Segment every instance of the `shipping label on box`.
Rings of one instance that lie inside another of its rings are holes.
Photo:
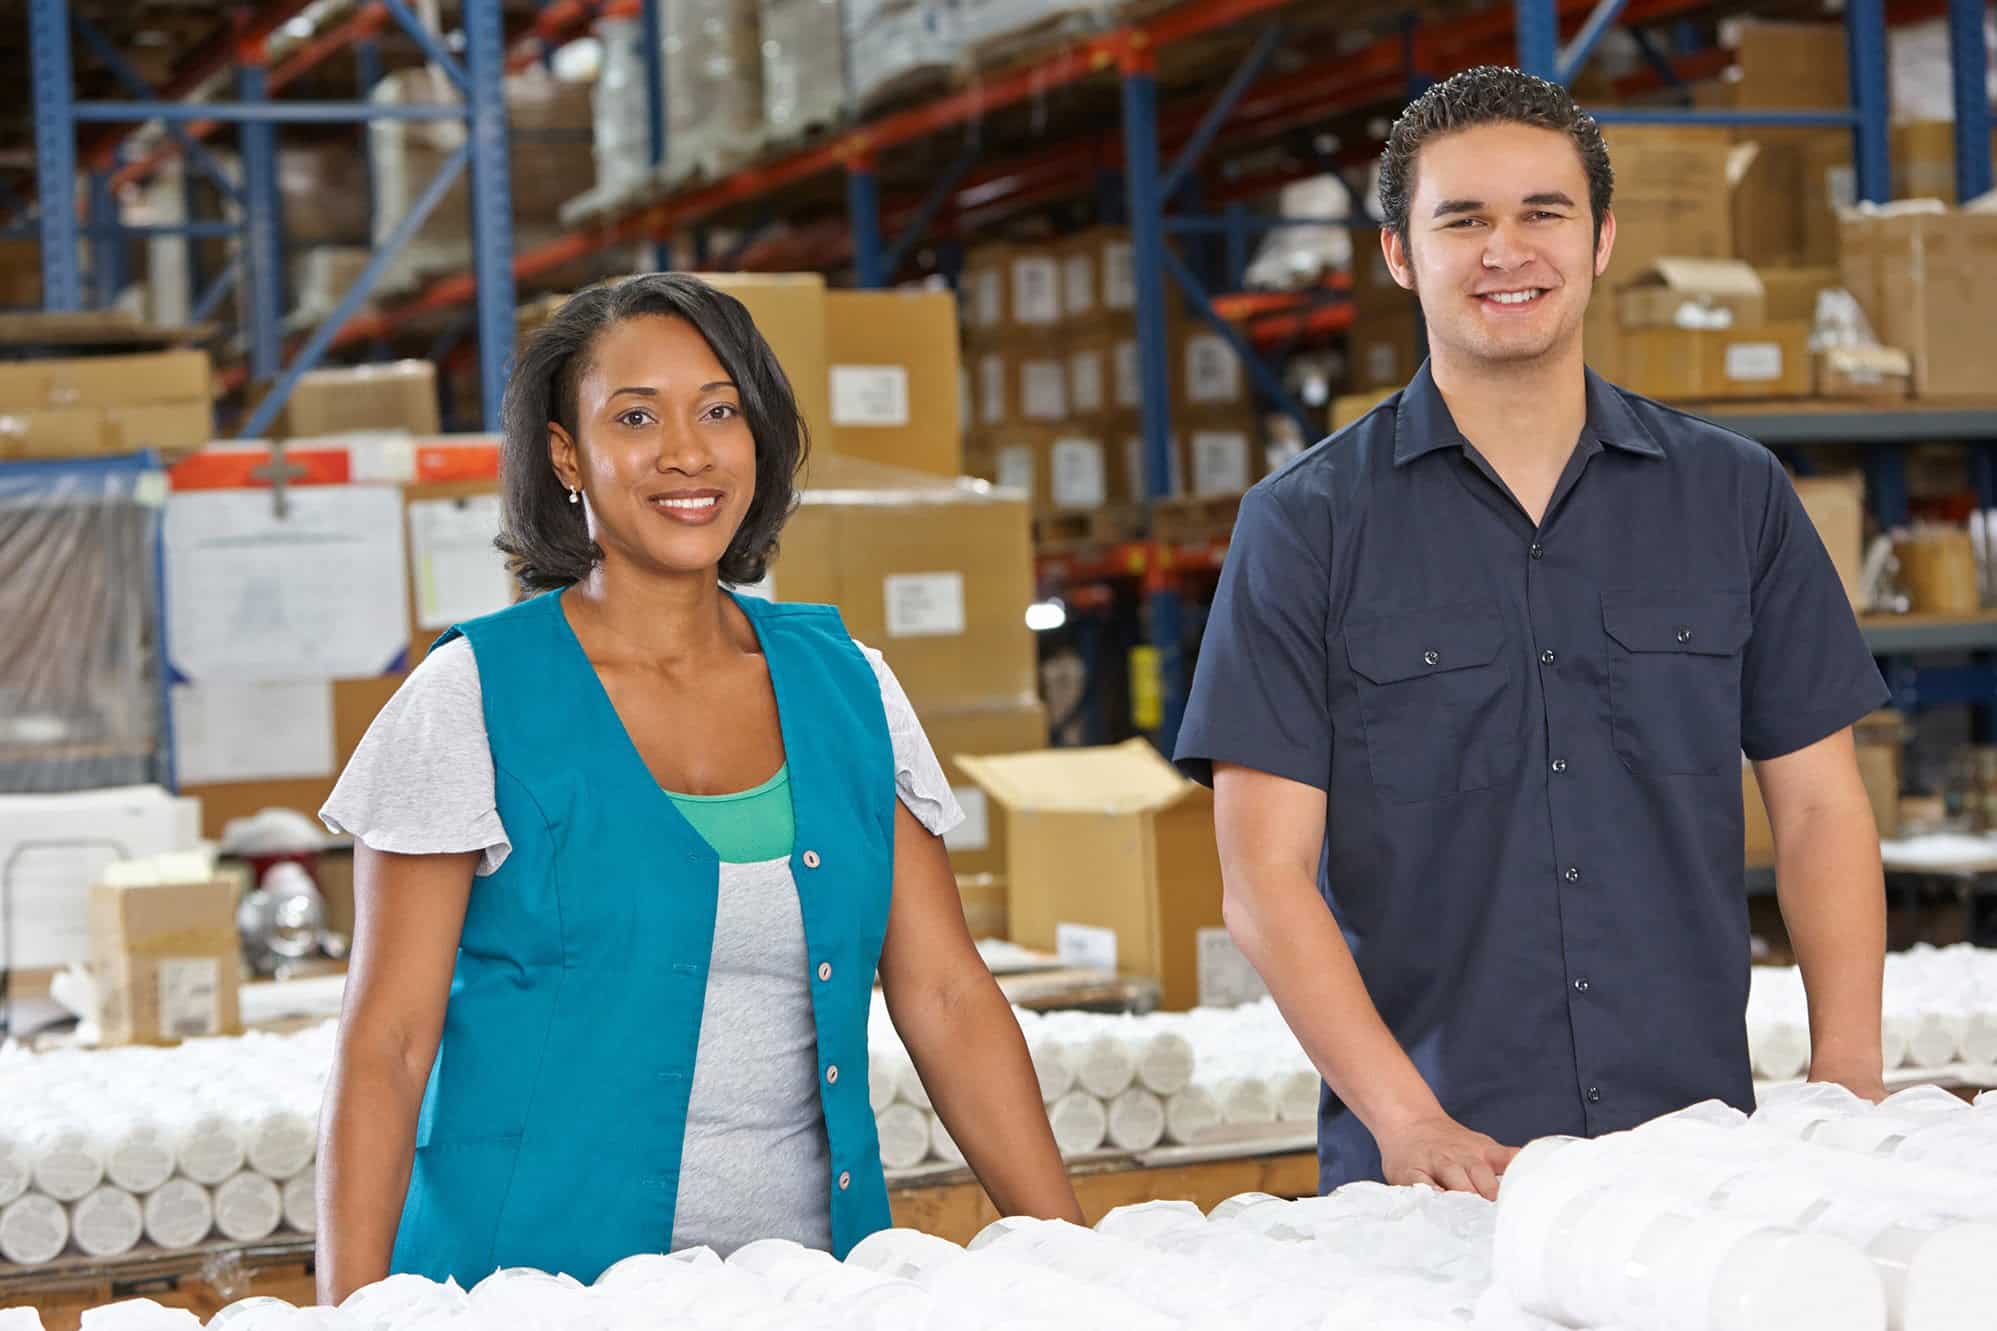
[[[978,371],[980,407],[978,420],[989,427],[1007,423],[1007,366],[1004,354],[989,351],[978,359]]]
[[[970,326],[981,329],[992,329],[1003,322],[1003,274],[998,268],[984,268],[971,273],[968,280],[969,306],[968,312]]]
[[[1063,297],[1063,309],[1066,316],[1071,319],[1091,317],[1096,308],[1095,285],[1095,258],[1092,252],[1078,251],[1067,255],[1062,259]]]
[[[1051,487],[1053,505],[1064,508],[1101,508],[1107,501],[1107,478],[1103,444],[1099,440],[1087,438],[1062,438],[1055,441],[1051,450]]]
[[[1050,327],[1060,322],[1062,289],[1058,263],[1053,255],[1022,255],[1013,259],[1011,267],[1012,324],[1022,327]]]
[[[1078,415],[1091,415],[1103,412],[1106,408],[1104,369],[1104,351],[1100,348],[1087,348],[1072,352],[1068,358],[1068,394],[1072,411]]]
[[[1034,500],[1036,489],[1035,483],[1036,467],[1034,450],[1028,445],[1013,444],[1000,447],[997,451],[997,483],[1000,487],[1020,491],[1030,500]]]
[[[1781,380],[1784,375],[1784,348],[1778,341],[1746,341],[1730,343],[1725,349],[1724,372],[1727,379],[1738,383],[1763,384]]]
[[[163,1036],[180,1039],[218,1036],[223,1033],[221,994],[221,965],[215,957],[161,958],[157,963],[159,1029]]]
[[[1191,433],[1193,493],[1196,497],[1205,497],[1238,494],[1247,490],[1252,482],[1249,439],[1246,434],[1236,431],[1215,431],[1199,430]]]
[[[897,365],[834,365],[831,369],[831,413],[834,426],[901,427],[910,423],[908,368]]]
[[[1195,404],[1230,404],[1240,401],[1243,393],[1243,377],[1239,360],[1224,339],[1213,333],[1197,333],[1187,337],[1184,348],[1185,400]]]
[[[1113,973],[1117,970],[1118,941],[1116,932],[1110,928],[1065,922],[1056,924],[1056,954],[1064,965]]]
[[[888,633],[892,637],[956,636],[964,633],[966,626],[964,575],[959,571],[889,575],[884,580],[884,601]]]
[[[1258,1001],[1267,996],[1269,991],[1259,974],[1248,961],[1226,928],[1209,928],[1197,930],[1198,982],[1199,1004],[1203,1007],[1230,1007]]]
[[[1141,404],[1141,383],[1137,345],[1134,339],[1121,339],[1113,347],[1115,398],[1116,406],[1121,409],[1137,409]]]
[[[1059,358],[1035,358],[1019,362],[1021,412],[1025,419],[1046,422],[1060,422],[1067,418],[1068,413],[1066,365]]]

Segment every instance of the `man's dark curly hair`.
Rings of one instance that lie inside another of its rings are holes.
[[[1596,239],[1611,204],[1613,173],[1600,127],[1560,85],[1505,66],[1480,66],[1461,72],[1432,86],[1411,103],[1393,125],[1380,161],[1379,192],[1383,224],[1406,244],[1419,149],[1432,138],[1479,125],[1518,124],[1566,133],[1579,152],[1589,186],[1589,200]]]
[[[794,507],[798,477],[809,448],[807,432],[786,374],[740,300],[684,273],[651,273],[595,285],[573,296],[524,344],[504,391],[501,472],[502,533],[496,543],[516,580],[530,593],[554,589],[582,580],[603,555],[588,534],[583,507],[571,504],[548,458],[549,422],[559,423],[574,437],[578,428],[577,394],[597,339],[610,327],[633,318],[663,316],[683,319],[703,336],[733,383],[755,443],[756,489],[751,505],[718,567],[721,582],[749,585],[762,579],[776,552],[779,535]]]

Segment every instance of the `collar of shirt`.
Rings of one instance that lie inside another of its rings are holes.
[[[1425,455],[1446,448],[1466,448],[1468,443],[1457,427],[1433,378],[1428,361],[1424,361],[1400,396],[1394,416],[1394,464],[1397,468]],[[1663,458],[1665,452],[1649,430],[1631,409],[1621,393],[1591,370],[1585,370],[1587,410],[1579,445],[1590,454],[1606,446],[1646,457]]]

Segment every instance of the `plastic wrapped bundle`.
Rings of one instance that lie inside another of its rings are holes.
[[[18,1265],[29,1266],[45,1264],[62,1252],[70,1237],[70,1216],[62,1204],[38,1192],[28,1192],[0,1210],[0,1258]]]
[[[1221,1126],[1222,1117],[1219,1105],[1208,1090],[1195,1084],[1179,1092],[1165,1100],[1165,1138],[1176,1144],[1191,1144]]]
[[[641,186],[651,175],[646,66],[642,50],[642,24],[633,18],[601,19],[596,31],[604,53],[601,68],[591,91],[595,194],[612,200]]]
[[[205,1239],[213,1228],[215,1216],[212,1194],[201,1185],[182,1176],[170,1180],[145,1198],[143,1209],[146,1236],[154,1244],[171,1252],[191,1248]]]
[[[764,113],[765,128],[770,141],[783,144],[804,139],[841,121],[845,104],[845,47],[840,0],[760,0]]]
[[[1158,1096],[1143,1087],[1132,1086],[1110,1102],[1107,1109],[1107,1138],[1110,1144],[1120,1150],[1135,1152],[1149,1150],[1161,1141],[1165,1132],[1165,1109]]]
[[[845,23],[849,101],[852,110],[863,114],[880,104],[937,84],[947,78],[959,58],[961,46],[951,14],[942,0],[846,0]]]
[[[680,0],[667,14],[664,57],[667,103],[666,183],[676,185],[693,178],[717,176],[744,163],[763,146],[763,60],[759,33],[760,7],[756,0]]]
[[[1106,1138],[1108,1127],[1107,1114],[1101,1100],[1082,1091],[1073,1091],[1049,1107],[1049,1121],[1060,1153],[1065,1157],[1079,1156],[1100,1149]]]

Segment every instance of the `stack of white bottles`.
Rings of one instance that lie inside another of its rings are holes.
[[[1883,1063],[1886,1073],[1905,1067],[1929,1071],[1958,1064],[1997,1065],[1997,951],[1958,944],[1940,949],[1922,943],[1906,951],[1887,954],[1882,1012]],[[1788,1081],[1803,1077],[1809,1066],[1810,1048],[1805,991],[1795,967],[1757,967],[1752,971],[1748,1018],[1750,1052],[1756,1076],[1766,1081]]]
[[[0,1102],[0,1261],[21,1266],[40,1266],[69,1253],[108,1259],[147,1245],[168,1250],[188,1249],[216,1233],[239,1242],[257,1241],[285,1226],[309,1234],[314,1224],[312,1169],[325,1070],[330,1060],[331,1025],[296,1036],[193,1041],[173,1049],[131,1048],[32,1055],[10,1049],[0,1069],[9,1094]]]

